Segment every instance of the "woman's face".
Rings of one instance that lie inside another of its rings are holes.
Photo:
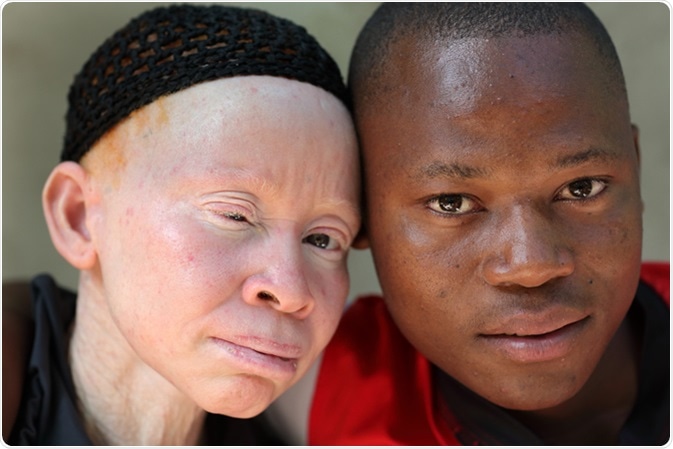
[[[347,252],[360,224],[358,198],[359,188],[356,141],[348,113],[334,96],[309,84],[279,78],[251,76],[204,83],[160,99],[138,111],[106,135],[83,161],[93,180],[91,196],[97,196],[97,211],[91,211],[91,234],[99,255],[101,283],[111,316],[140,359],[209,411],[243,418],[257,414],[303,375],[333,335],[348,293]]]

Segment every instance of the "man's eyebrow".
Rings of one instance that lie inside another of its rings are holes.
[[[467,179],[488,177],[488,170],[481,168],[458,163],[447,163],[440,161],[433,161],[433,162],[420,168],[417,173],[417,177],[427,177],[432,178],[441,177]]]
[[[552,163],[550,168],[557,169],[562,168],[566,168],[583,164],[584,163],[592,161],[606,161],[618,159],[620,157],[613,152],[600,148],[591,147],[592,148],[572,154],[560,157]]]

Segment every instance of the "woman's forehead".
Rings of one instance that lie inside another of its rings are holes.
[[[105,152],[118,155],[124,151],[127,158],[133,150],[145,152],[151,147],[159,146],[161,152],[157,153],[155,162],[172,157],[168,150],[187,155],[194,152],[194,145],[211,145],[216,138],[225,143],[233,139],[250,141],[249,146],[255,146],[256,141],[263,138],[265,132],[280,132],[283,125],[304,132],[310,131],[310,127],[297,122],[300,118],[324,124],[331,123],[339,127],[346,133],[352,133],[350,119],[344,107],[334,96],[319,88],[303,82],[268,76],[246,76],[218,80],[199,84],[173,94],[161,97],[148,105],[135,111],[107,133],[94,145],[95,153]],[[113,157],[107,154],[104,159]]]
[[[196,86],[160,99],[138,110],[104,136],[82,161],[88,168],[108,173],[133,167],[132,175],[140,179],[156,179],[160,185],[176,182],[180,176],[206,181],[208,177],[214,182],[225,179],[231,171],[244,172],[280,185],[311,177],[316,179],[316,188],[322,189],[338,183],[338,179],[329,180],[325,173],[343,173],[343,178],[356,185],[357,146],[350,117],[338,99],[325,91],[309,84],[285,79],[255,76],[221,80]]]

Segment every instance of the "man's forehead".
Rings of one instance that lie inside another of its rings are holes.
[[[469,38],[450,40],[441,45],[435,41],[428,46],[418,41],[398,42],[400,51],[391,50],[398,65],[383,77],[386,88],[379,91],[378,102],[364,106],[358,116],[363,152],[366,156],[373,152],[389,162],[425,142],[426,148],[443,148],[449,137],[454,148],[476,148],[480,146],[505,146],[516,144],[533,148],[564,141],[569,137],[590,136],[593,142],[572,150],[583,151],[593,145],[610,148],[616,138],[630,140],[630,122],[625,94],[609,79],[610,71],[590,57],[594,50],[585,37],[578,35],[547,35],[525,37]],[[442,172],[461,173],[467,172],[451,165],[442,167]],[[412,55],[416,48],[424,48],[413,60]]]
[[[523,72],[527,69],[534,70],[539,66],[551,70],[570,70],[585,69],[597,66],[598,52],[587,36],[574,32],[561,34],[556,33],[520,36],[516,35],[508,35],[497,37],[474,37],[455,39],[435,39],[428,37],[407,36],[392,43],[389,52],[389,66],[402,64],[420,73],[431,74],[427,69],[440,67],[444,70],[453,70],[456,74],[471,78],[486,77],[502,71],[515,76],[517,71]],[[394,76],[394,71],[385,71]]]
[[[444,101],[450,103],[457,112],[462,104],[468,110],[478,98],[495,103],[508,100],[516,102],[521,93],[548,97],[552,95],[580,98],[586,93],[605,93],[607,97],[616,97],[620,101],[626,99],[623,90],[616,89],[619,85],[597,58],[597,52],[586,36],[574,32],[561,35],[555,34],[524,36],[507,36],[492,38],[469,38],[441,40],[426,38],[414,38],[410,36],[397,40],[389,50],[390,58],[379,79],[370,82],[380,84],[375,87],[376,96],[370,101],[363,101],[359,103],[358,117],[371,114],[394,113],[409,104],[421,104],[425,107],[433,107]]]

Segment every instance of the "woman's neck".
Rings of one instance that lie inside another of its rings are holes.
[[[106,445],[195,445],[199,442],[206,415],[205,411],[151,368],[141,361],[114,324],[104,299],[80,283],[80,288],[84,287],[78,298],[77,314],[69,346],[69,360],[80,410],[87,432],[95,444]]]

